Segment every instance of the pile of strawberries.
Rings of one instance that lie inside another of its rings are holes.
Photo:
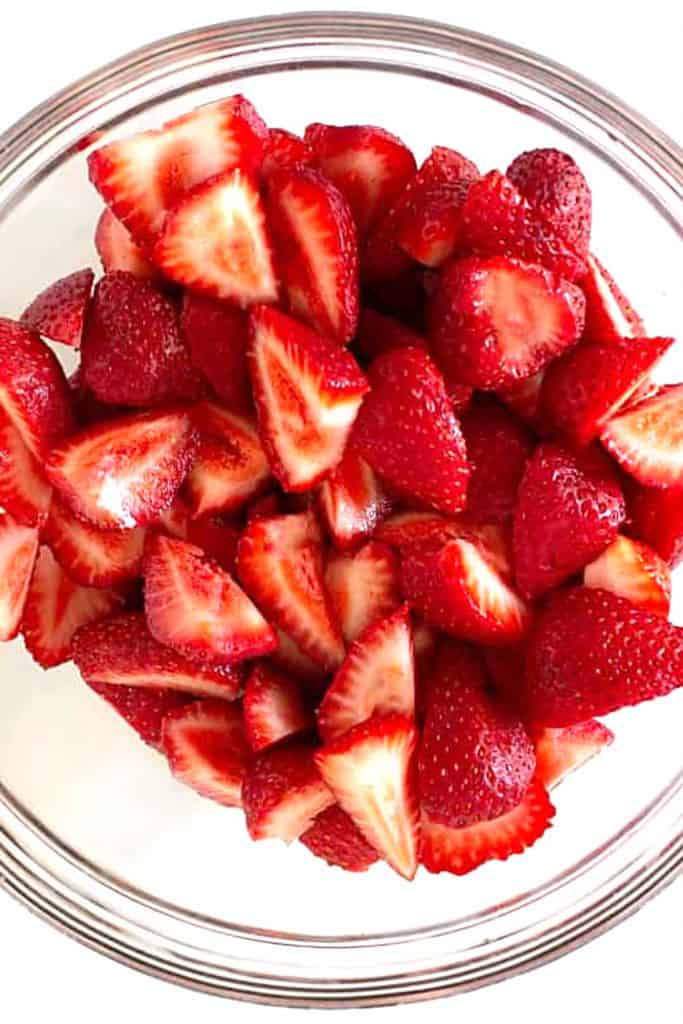
[[[45,289],[17,321],[0,319],[0,639],[22,634],[29,652],[45,669],[73,658],[85,682],[167,758],[174,775],[204,796],[243,809],[251,838],[299,839],[318,857],[355,872],[382,858],[407,879],[418,869],[462,873],[530,847],[554,817],[546,790],[614,738],[594,717],[664,694],[683,683],[683,631],[668,623],[671,567],[683,556],[683,386],[656,387],[649,375],[673,339],[648,337],[637,314],[590,249],[591,194],[572,157],[547,148],[521,154],[507,169],[482,175],[471,160],[440,146],[419,167],[403,142],[378,127],[310,125],[303,138],[266,126],[249,102],[238,96],[200,108],[160,128],[105,145],[88,157],[90,179],[107,204],[94,235],[105,276],[83,269]],[[80,369],[68,380],[47,341],[80,349]]]

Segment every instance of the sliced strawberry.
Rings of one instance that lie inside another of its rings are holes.
[[[80,344],[86,315],[88,309],[94,276],[92,269],[88,268],[73,273],[51,284],[37,296],[22,314],[21,323],[29,329],[35,331],[51,341],[78,348]]]
[[[187,411],[171,409],[118,418],[86,429],[53,450],[46,465],[48,478],[74,512],[103,528],[133,527],[153,522],[160,513],[172,505],[193,458],[197,435]]]
[[[325,573],[325,580],[337,618],[347,645],[354,642],[371,623],[395,610],[401,604],[401,577],[399,560],[391,548],[379,542],[370,541],[353,554],[334,554],[328,561]]]
[[[176,779],[195,790],[198,794],[226,806],[241,806],[241,786],[250,755],[240,709],[223,701],[212,699],[204,699],[172,710],[164,717],[161,733],[162,748],[168,759],[171,770]]]
[[[673,385],[661,389],[659,393],[635,407],[628,409],[609,421],[602,431],[601,440],[610,453],[625,470],[642,485],[660,487],[683,487],[683,385]]]
[[[318,696],[324,688],[326,682],[324,670],[301,650],[290,636],[281,630],[276,628],[276,633],[278,640],[278,647],[270,656],[271,662],[279,669],[302,683],[306,690]]]
[[[147,539],[144,566],[145,588],[145,611],[149,629],[156,640],[201,663],[222,665],[266,654],[276,647],[275,634],[258,610],[226,571],[206,558],[200,549],[186,542],[152,533]]]
[[[242,798],[248,831],[252,839],[278,838],[290,843],[307,830],[315,817],[334,803],[334,797],[320,776],[314,760],[314,749],[309,743],[295,742],[263,751],[256,756],[246,771],[242,788]]]
[[[607,270],[595,256],[589,253],[586,258],[588,270],[585,276],[580,279],[579,283],[586,297],[586,314],[584,334],[586,340],[597,342],[611,342],[621,338],[641,337],[646,333],[642,321]]]
[[[241,415],[248,415],[252,408],[251,390],[248,375],[246,357],[248,338],[248,319],[243,311],[224,302],[190,292],[184,292],[180,317],[180,329],[189,349],[192,365],[201,372],[217,397],[232,411]]]
[[[366,307],[361,310],[357,332],[354,341],[354,346],[366,360],[373,360],[378,356],[398,348],[421,348],[428,352],[428,344],[425,338],[395,318],[381,314],[372,309]]]
[[[314,155],[309,145],[299,136],[285,129],[271,128],[266,142],[262,167],[262,174],[266,178],[279,168],[288,168],[299,165],[309,165],[313,163]]]
[[[482,395],[476,398],[462,418],[462,428],[471,469],[467,500],[466,519],[476,523],[503,523],[511,518],[516,504],[518,488],[528,460],[534,448],[532,435],[522,422],[491,397]]]
[[[614,741],[614,733],[595,719],[559,729],[547,728],[540,731],[534,738],[537,767],[537,779],[548,789],[557,785],[572,772],[579,768]]]
[[[683,559],[683,488],[675,489],[647,488],[634,485],[629,496],[629,508],[631,519],[629,533],[648,544],[673,568]]]
[[[541,370],[537,373],[499,390],[498,397],[527,424],[537,430],[539,429],[539,409],[541,392],[545,371]]]
[[[248,357],[261,437],[275,475],[286,490],[307,491],[340,462],[350,430],[368,386],[365,376],[349,353],[291,318],[271,308],[259,307],[251,313],[251,339]]]
[[[147,248],[153,244],[164,223],[166,215],[190,189],[214,176],[239,166],[248,172],[259,170],[268,130],[250,103],[241,96],[233,97],[197,108],[189,113],[166,123],[161,130],[147,131],[110,143],[92,153],[88,159],[90,179],[114,214],[124,225],[137,243]]]
[[[20,523],[29,526],[41,526],[47,517],[52,491],[40,464],[26,446],[20,434],[4,411],[0,407],[0,506]]]
[[[245,729],[251,749],[258,752],[286,738],[315,728],[315,720],[305,704],[300,686],[291,678],[275,671],[262,663],[252,669],[247,682],[243,704]]]
[[[668,618],[671,598],[671,574],[667,565],[654,550],[643,543],[618,535],[610,546],[594,561],[584,568],[584,584],[589,587],[609,591],[628,600],[637,607],[663,617]]]
[[[365,538],[371,535],[390,510],[391,503],[370,465],[350,447],[347,447],[341,462],[321,484],[318,496],[318,502],[323,520],[335,546],[343,550],[353,547]]]
[[[141,249],[133,240],[129,232],[108,208],[102,212],[97,224],[94,242],[105,273],[109,274],[119,271],[129,272],[143,278],[154,278],[158,276],[158,271],[148,260]]]
[[[145,532],[141,529],[119,530],[102,530],[75,516],[59,497],[55,494],[50,505],[49,514],[43,533],[43,540],[50,548],[56,559],[74,581],[85,587],[106,588],[134,579],[141,574]]]
[[[513,810],[498,818],[457,829],[431,822],[423,812],[420,851],[420,862],[431,873],[447,872],[457,875],[464,875],[490,860],[507,860],[510,855],[522,853],[535,842],[550,827],[555,811],[541,782],[534,779],[522,800]]]
[[[39,530],[18,524],[10,515],[0,515],[0,641],[4,642],[13,639],[17,634],[24,611],[39,546]]]
[[[88,686],[112,707],[138,734],[143,741],[157,750],[161,750],[163,722],[167,715],[177,709],[190,705],[192,701],[185,694],[170,690],[104,684],[86,681]]]
[[[349,816],[338,804],[334,804],[317,816],[310,827],[299,837],[301,842],[316,856],[326,861],[332,866],[338,866],[349,872],[363,872],[380,859],[374,847],[370,845]]]
[[[348,204],[337,188],[314,168],[297,167],[273,171],[269,179],[267,207],[282,281],[290,312],[311,325],[315,330],[339,343],[348,342],[355,332],[359,309],[357,241],[355,225]]]
[[[234,573],[236,565],[237,546],[239,541],[240,531],[235,525],[219,517],[209,517],[198,520],[194,520],[188,523],[184,539],[202,550],[204,554],[215,562],[229,573]]]
[[[238,695],[242,687],[243,673],[241,666],[216,666],[200,665],[187,659],[169,647],[160,644],[150,635],[143,612],[132,612],[115,616],[79,629],[73,641],[73,658],[81,674],[89,685],[105,685],[110,689],[152,689],[156,691],[176,691],[195,696],[216,697],[231,701]]]
[[[241,582],[272,623],[291,637],[302,652],[327,671],[337,668],[344,656],[344,646],[324,582],[320,532],[312,512],[307,512],[255,521],[249,524],[243,534],[238,547],[238,571]]]
[[[571,245],[580,253],[587,253],[590,239],[592,218],[592,195],[585,177],[571,156],[556,149],[542,148],[525,152],[516,157],[507,169],[507,177],[540,215]]]
[[[435,356],[447,378],[479,388],[500,389],[533,375],[577,340],[583,328],[584,300],[581,291],[574,285],[543,267],[502,256],[487,258],[470,257],[454,261],[445,269],[431,301],[429,316]]]

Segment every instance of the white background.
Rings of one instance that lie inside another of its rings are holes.
[[[682,1024],[681,952],[683,935],[683,885],[681,881],[619,928],[557,963],[497,987],[462,996],[449,1002],[350,1013],[356,1024],[453,1018],[456,1014],[534,1024],[549,1018],[556,1024],[577,1020],[621,1022],[651,1021],[657,1024]],[[645,113],[679,141],[683,141],[683,13],[675,0],[650,0],[645,4],[622,4],[611,0],[563,3],[488,0],[484,3],[457,4],[434,1],[375,3],[349,3],[348,8],[408,14],[447,20],[521,44],[564,62],[607,87]],[[223,1021],[236,1013],[240,1024],[279,1018],[287,1022],[318,1022],[324,1012],[292,1011],[223,1003],[143,977],[74,944],[39,921],[0,891],[0,1019],[16,1024],[48,1018],[75,1023],[162,1020],[167,1024]],[[162,36],[232,17],[341,6],[319,3],[194,0],[190,3],[120,0],[103,4],[87,0],[22,0],[5,4],[0,77],[0,131],[32,106],[79,76],[133,48]]]

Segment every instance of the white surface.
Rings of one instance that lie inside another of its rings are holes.
[[[631,1022],[648,1018],[660,1024],[679,1024],[683,1017],[683,993],[680,982],[680,949],[683,936],[683,884],[679,883],[621,927],[559,962],[498,987],[459,997],[456,1001],[354,1013],[353,1020],[413,1020],[417,1015],[431,1022],[460,1011],[488,1019],[565,1022],[582,1015],[590,1022],[608,1013],[609,1020]],[[679,66],[683,37],[683,17],[668,0],[652,0],[636,14],[625,14],[625,5],[586,3],[563,4],[488,1],[485,5],[460,5],[451,18],[468,27],[504,37],[571,65],[621,95],[680,140],[683,126],[683,77]],[[227,1004],[157,982],[120,967],[58,935],[0,892],[0,939],[2,1019],[18,1024],[46,1016],[79,1024],[94,1019],[103,1024],[128,1017],[141,1022],[153,1016],[173,1024],[190,1018],[200,1023],[222,1020],[236,1011],[240,1023],[272,1019],[274,1010],[244,1005]],[[11,16],[3,23],[3,61],[0,130],[52,92],[100,64],[157,37],[226,18],[325,6],[300,2],[224,3],[196,0],[190,5],[120,1],[106,6],[74,0],[48,5],[36,0],[11,5]],[[417,5],[399,1],[377,3],[348,3],[351,8],[413,14]],[[421,0],[419,14],[445,20],[456,5]],[[278,1012],[289,1021],[322,1019],[322,1013]]]

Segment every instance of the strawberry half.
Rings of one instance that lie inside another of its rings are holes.
[[[244,723],[248,740],[252,750],[259,752],[286,738],[315,728],[315,722],[312,715],[305,705],[300,687],[294,680],[273,670],[264,664],[258,664],[252,670],[247,681],[243,703]]]
[[[91,293],[94,275],[91,269],[87,268],[73,273],[51,284],[37,296],[22,314],[21,323],[29,329],[35,331],[51,341],[78,348],[80,344],[82,333]]]
[[[324,780],[345,812],[349,815],[365,838],[402,877],[411,880],[416,873],[419,824],[413,772],[413,760],[417,739],[417,730],[411,718],[404,714],[376,715],[358,725],[317,752],[314,759]]]
[[[537,768],[536,775],[539,781],[548,789],[557,785],[572,772],[579,768],[613,742],[614,736],[611,730],[596,720],[591,720],[559,729],[547,728],[540,731],[534,738]]]
[[[251,391],[248,374],[246,357],[248,338],[248,319],[243,311],[224,302],[187,291],[183,297],[180,318],[180,329],[188,347],[192,364],[204,377],[217,397],[233,412],[242,415],[249,415],[252,409]]]
[[[240,708],[220,700],[203,699],[172,710],[164,717],[161,732],[161,744],[175,778],[202,796],[226,806],[241,806],[241,786],[251,751],[246,738]]]
[[[4,642],[13,639],[18,632],[27,598],[39,546],[39,535],[38,530],[21,525],[5,514],[0,517],[0,641]]]
[[[683,385],[673,385],[661,389],[655,396],[622,413],[609,421],[601,434],[601,441],[620,465],[642,485],[665,488],[683,486]]]
[[[322,779],[315,764],[313,747],[306,743],[298,742],[272,748],[257,754],[246,771],[242,787],[242,799],[248,831],[252,839],[278,838],[288,843],[298,838],[319,814],[334,803],[334,797]]]
[[[66,441],[52,451],[46,465],[48,478],[74,512],[105,529],[128,528],[153,522],[160,513],[171,506],[190,466],[196,443],[196,435],[190,416],[187,411],[171,409],[117,418],[89,428]]]
[[[268,179],[267,208],[283,287],[291,313],[305,321],[321,334],[341,344],[348,342],[355,332],[359,305],[357,236],[352,214],[342,193],[315,169],[298,166],[275,170]]]
[[[309,165],[313,163],[314,155],[309,145],[299,136],[285,129],[270,128],[265,146],[262,168],[262,174],[265,179],[279,168],[288,168],[299,165]]]
[[[669,568],[656,552],[643,543],[619,535],[604,552],[584,569],[584,583],[587,587],[608,591],[628,600],[637,607],[663,617],[668,618],[671,598],[671,574]]]
[[[349,816],[338,804],[334,804],[317,816],[310,827],[299,837],[300,841],[316,856],[326,861],[332,866],[338,866],[349,872],[363,872],[380,859],[374,847],[370,845]]]
[[[105,273],[109,274],[119,271],[129,272],[141,278],[154,278],[158,276],[158,271],[148,260],[141,249],[133,240],[129,232],[109,209],[104,209],[98,221],[95,233],[94,243]]]
[[[641,319],[607,270],[595,256],[589,253],[586,258],[587,264],[587,274],[578,281],[586,299],[586,310],[584,334],[585,339],[594,342],[612,342],[623,338],[644,336],[646,332]]]
[[[508,178],[541,216],[571,245],[580,253],[587,253],[590,239],[592,218],[592,195],[585,177],[572,157],[561,151],[551,148],[541,148],[522,153],[513,160],[506,172]]]
[[[672,569],[683,559],[683,488],[675,489],[647,488],[635,486],[629,492],[629,502],[630,520],[629,533],[651,546]]]
[[[90,689],[110,705],[139,736],[146,743],[157,750],[161,750],[163,723],[167,715],[176,709],[189,705],[193,702],[185,694],[170,690],[91,683],[86,680]]]
[[[45,477],[41,466],[25,444],[19,431],[15,428],[7,415],[0,408],[0,506],[4,509],[18,522],[28,526],[39,526],[44,524],[51,501],[52,489]]]
[[[322,483],[318,495],[318,506],[328,532],[337,548],[345,550],[353,547],[372,534],[390,510],[391,503],[370,465],[350,447],[347,447],[341,461]]]
[[[205,557],[200,549],[186,542],[152,533],[146,541],[144,567],[145,589],[145,612],[149,629],[156,640],[201,663],[222,665],[266,654],[276,647],[275,634],[258,610],[229,574]]]
[[[325,582],[346,643],[353,643],[367,626],[397,608],[401,602],[401,586],[400,563],[395,553],[384,544],[371,540],[354,554],[335,554],[328,560],[325,573]]]
[[[504,523],[512,517],[516,503],[518,489],[528,460],[534,450],[534,440],[526,426],[492,397],[482,395],[477,397],[463,415],[461,422],[471,469],[467,500],[466,519],[475,523]]]
[[[328,742],[342,735],[354,726],[365,721],[375,713],[383,714],[398,713],[408,716],[413,716],[415,704],[414,654],[410,619],[408,607],[404,606],[390,616],[373,621],[352,645],[345,659],[326,692],[318,709],[318,727],[324,741]]]
[[[340,462],[349,433],[368,386],[365,376],[349,353],[296,321],[273,309],[258,306],[251,314],[251,337],[248,359],[262,440],[274,473],[284,488],[291,491],[307,491]]]
[[[353,344],[354,349],[358,351],[363,358],[370,361],[383,354],[395,349],[408,347],[428,350],[428,343],[424,337],[394,317],[384,315],[367,307],[361,310],[357,332]]]
[[[107,588],[136,578],[141,574],[145,532],[141,529],[119,530],[102,530],[75,516],[59,497],[55,494],[52,499],[47,520],[43,532],[43,540],[50,548],[56,559],[74,581],[85,587]]]

